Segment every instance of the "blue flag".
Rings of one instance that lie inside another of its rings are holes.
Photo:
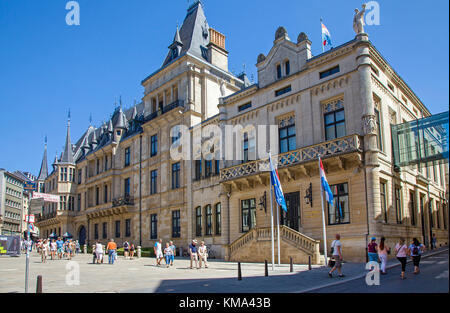
[[[287,208],[286,203],[282,189],[277,170],[274,168],[270,154],[269,153],[269,158],[271,174],[271,184],[273,185],[274,189],[275,198],[278,205],[281,206],[284,211],[287,212]]]

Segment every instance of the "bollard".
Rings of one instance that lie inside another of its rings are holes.
[[[239,261],[238,263],[238,280],[242,280],[241,268],[241,264]]]
[[[40,275],[38,275],[37,278],[36,293],[42,293],[42,276]]]
[[[293,259],[294,258],[290,257],[290,272],[293,272]]]
[[[83,250],[84,254],[87,254],[87,244],[84,244],[84,246]]]
[[[311,270],[312,269],[311,262],[311,256],[309,256],[308,263],[308,270]]]
[[[137,258],[141,258],[141,246],[138,246],[137,249]]]
[[[268,274],[268,263],[266,259],[265,261],[265,275],[267,278]]]

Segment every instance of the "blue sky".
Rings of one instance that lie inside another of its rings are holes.
[[[67,0],[1,0],[0,5],[0,132],[0,168],[29,171],[37,175],[42,157],[44,136],[48,136],[49,164],[53,161],[56,151],[61,152],[64,144],[68,110],[71,109],[72,141],[76,141],[89,125],[89,116],[92,115],[93,125],[97,126],[109,118],[120,95],[125,108],[131,106],[135,99],[140,100],[143,94],[142,80],[161,66],[177,25],[183,22],[188,4],[186,0],[161,1],[151,0],[80,0],[80,26],[68,26],[65,22]],[[205,13],[210,26],[225,34],[229,58],[230,70],[239,73],[245,63],[247,75],[256,77],[255,64],[258,53],[269,53],[277,26],[284,26],[294,42],[301,31],[305,32],[312,42],[313,55],[321,54],[320,21],[321,16],[331,34],[334,47],[354,38],[352,23],[354,8],[361,8],[362,1],[347,0],[343,1],[327,0],[316,1],[290,0],[229,1],[204,0]],[[366,27],[370,40],[431,111],[437,113],[448,110],[449,90],[449,1],[403,1],[379,0],[381,25]]]

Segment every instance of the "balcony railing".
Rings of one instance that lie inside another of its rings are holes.
[[[112,207],[116,207],[124,205],[134,205],[134,200],[130,195],[126,195],[122,197],[120,197],[113,199],[112,203]]]
[[[52,212],[44,214],[40,214],[36,217],[36,221],[38,222],[46,220],[53,218],[57,216],[57,212],[55,211],[56,212]]]
[[[145,117],[145,122],[147,122],[154,119],[160,115],[168,112],[178,107],[183,107],[184,109],[184,101],[182,100],[177,100],[165,106],[161,109],[160,108],[156,111],[152,113]]]
[[[275,158],[277,159],[279,168],[295,165],[317,160],[319,154],[322,158],[355,152],[362,152],[361,140],[359,136],[355,134],[314,145],[305,147],[285,153],[277,155]],[[225,181],[269,171],[269,164],[268,159],[261,159],[222,169],[220,173],[220,180]]]

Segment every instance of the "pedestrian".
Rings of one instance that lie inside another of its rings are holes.
[[[97,264],[103,263],[103,256],[104,252],[103,250],[103,246],[98,240],[95,245],[95,251]]]
[[[342,263],[343,259],[342,252],[342,245],[340,241],[340,234],[336,234],[335,238],[337,238],[332,242],[331,246],[332,258],[334,259],[335,263],[334,265],[328,274],[330,278],[333,277],[332,273],[337,269],[339,278],[340,277],[345,277],[342,273]]]
[[[156,242],[154,246],[154,251],[156,259],[156,266],[160,266],[161,261],[164,257],[162,251],[162,239],[158,239],[160,240]]]
[[[411,245],[409,247],[410,254],[413,260],[414,268],[414,274],[419,274],[420,272],[419,266],[421,258],[421,256],[425,248],[425,246],[419,242],[417,238],[413,238]]]
[[[42,243],[40,248],[41,254],[41,259],[42,263],[46,263],[46,260],[49,253],[49,245],[47,239],[45,239]]]
[[[401,264],[401,278],[402,280],[406,278],[405,275],[406,265],[407,261],[407,257],[408,249],[406,245],[405,244],[405,239],[401,237],[395,247],[396,255],[396,256],[398,260]]]
[[[371,241],[368,245],[368,254],[369,262],[377,262],[379,261],[378,257],[377,248],[376,237],[372,237],[371,240]]]
[[[171,256],[173,253],[172,249],[170,247],[169,243],[166,243],[165,250],[164,248],[164,253],[166,265],[167,269],[170,266]]]
[[[106,249],[108,253],[109,259],[109,264],[114,264],[114,262],[116,257],[117,245],[114,241],[114,239],[110,239],[110,242],[108,242]]]
[[[189,245],[190,263],[190,269],[194,268],[193,267],[193,261],[195,261],[195,265],[197,269],[199,269],[198,264],[198,257],[196,243],[198,242],[194,239],[190,245]]]
[[[173,241],[170,241],[169,244],[170,244],[169,247],[171,248],[172,252],[170,265],[173,266],[174,258],[174,257],[176,254],[176,247],[173,243]]]
[[[207,248],[204,242],[205,241],[201,241],[201,244],[199,248],[198,249],[199,261],[199,265],[200,269],[202,266],[202,262],[204,262],[205,266],[205,268],[208,268],[207,257]]]
[[[77,256],[80,252],[80,245],[78,240],[76,240],[75,245],[75,249]]]
[[[380,243],[377,250],[379,259],[380,259],[381,263],[381,274],[385,275],[386,273],[386,267],[388,256],[388,255],[390,252],[390,248],[385,242],[385,237],[383,237],[380,239]]]
[[[94,245],[92,247],[93,258],[93,262],[91,263],[95,264],[97,260],[96,245],[96,243],[94,243]]]
[[[61,260],[63,256],[63,247],[64,243],[59,236],[58,239],[56,242],[58,257]]]
[[[130,246],[130,259],[132,260],[134,256],[135,251],[135,247],[133,243],[131,243]]]
[[[437,239],[435,233],[432,234],[431,245],[431,249],[436,249],[437,247]]]
[[[52,260],[56,259],[57,245],[55,239],[52,239],[51,244],[50,242],[50,246],[51,260]]]
[[[123,244],[124,252],[124,258],[126,259],[128,257],[129,253],[129,246],[130,246],[128,242],[129,241],[125,241]]]

